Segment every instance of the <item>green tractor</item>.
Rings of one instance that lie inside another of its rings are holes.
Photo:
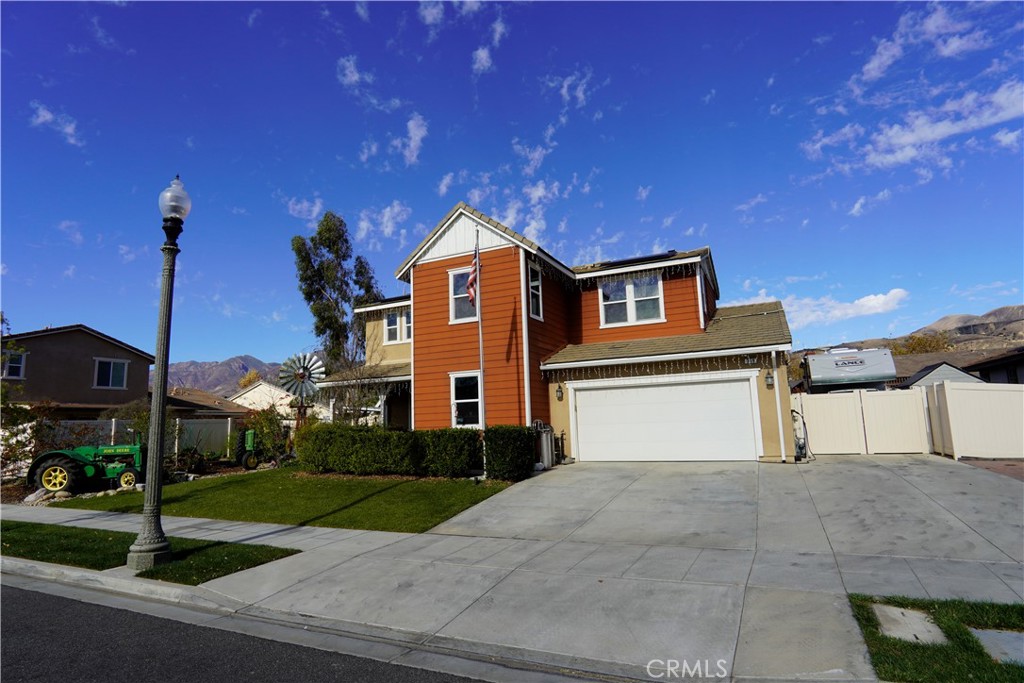
[[[145,447],[141,445],[140,435],[135,434],[134,443],[129,445],[81,446],[75,448],[49,451],[37,456],[31,463],[27,476],[28,486],[37,486],[51,492],[65,491],[72,492],[78,490],[88,481],[114,480],[119,487],[131,487],[144,481]]]

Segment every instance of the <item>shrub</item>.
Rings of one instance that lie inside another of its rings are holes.
[[[275,408],[270,407],[258,410],[251,410],[245,417],[245,428],[254,430],[256,434],[256,448],[265,455],[276,458],[287,452],[287,434],[280,415]]]
[[[421,474],[422,468],[420,453],[414,433],[389,431],[378,427],[356,427],[340,424],[319,423],[304,426],[296,435],[296,452],[301,465],[309,471],[318,473],[335,472],[362,475],[374,475],[393,474],[416,475]]]
[[[486,458],[486,473],[488,478],[501,480],[518,481],[528,478],[534,470],[535,457],[535,433],[533,428],[508,425],[497,425],[485,428],[484,435]]]
[[[429,476],[456,478],[468,476],[470,469],[479,468],[482,454],[480,436],[480,431],[473,429],[447,428],[446,429],[426,430],[417,432],[423,455],[423,469]]]

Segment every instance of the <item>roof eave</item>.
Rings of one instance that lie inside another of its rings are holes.
[[[777,352],[788,352],[793,348],[789,342],[785,344],[773,344],[750,347],[743,347],[653,355],[563,362],[564,363],[542,363],[539,368],[544,371],[633,364],[648,362],[666,362],[682,360]]]

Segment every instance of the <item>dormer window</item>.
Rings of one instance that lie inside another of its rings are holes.
[[[662,281],[659,273],[652,273],[633,277],[610,280],[600,284],[599,292],[601,311],[601,327],[607,327],[664,322]]]

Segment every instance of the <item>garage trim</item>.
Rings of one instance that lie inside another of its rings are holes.
[[[750,397],[751,415],[754,437],[756,458],[761,459],[764,455],[764,447],[760,416],[760,408],[757,392],[757,382],[760,370],[740,370],[637,376],[617,378],[586,380],[570,380],[565,382],[568,393],[571,438],[575,448],[580,443],[577,408],[577,391],[591,389],[669,385],[677,385],[729,381],[747,381]]]

